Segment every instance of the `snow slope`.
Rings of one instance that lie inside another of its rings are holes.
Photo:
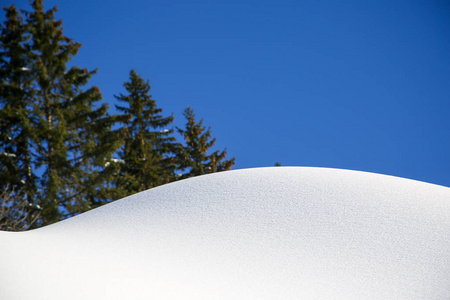
[[[278,167],[230,171],[193,178],[148,190],[54,225],[23,233],[0,232],[0,300],[75,299],[339,299],[450,299],[450,188],[389,176],[353,171],[319,168]]]

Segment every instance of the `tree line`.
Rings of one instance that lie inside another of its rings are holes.
[[[97,71],[74,66],[69,68],[68,63],[76,56],[81,44],[63,35],[62,21],[55,19],[56,7],[45,11],[42,0],[31,1],[31,11],[19,10],[13,5],[5,8],[6,20],[1,25],[0,76],[0,230],[22,230],[48,225],[137,192],[188,177],[228,170],[234,165],[235,158],[226,159],[227,150],[210,152],[216,139],[212,137],[210,128],[203,125],[203,120],[197,120],[193,108],[187,107],[183,114],[187,122],[183,128],[173,128],[174,115],[165,115],[150,94],[151,85],[134,70],[130,70],[129,79],[124,84],[126,93],[115,96],[117,113],[110,113],[108,105],[101,102],[102,95],[98,87],[89,85],[89,80]]]

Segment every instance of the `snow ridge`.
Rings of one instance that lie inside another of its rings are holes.
[[[0,232],[0,299],[18,300],[27,299],[272,299],[448,299],[450,292],[450,188],[396,177],[355,171],[321,168],[277,167],[231,171],[191,178],[152,189],[126,198],[54,225],[23,233]]]

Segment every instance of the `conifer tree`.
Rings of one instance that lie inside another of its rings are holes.
[[[173,116],[165,117],[161,114],[163,110],[157,106],[155,101],[149,93],[151,88],[150,84],[137,74],[135,70],[130,70],[129,81],[124,84],[127,94],[125,95],[121,94],[115,98],[125,104],[122,106],[116,105],[117,110],[121,112],[118,118],[124,137],[123,146],[119,153],[119,159],[114,161],[119,170],[116,182],[116,197],[121,197],[167,183],[173,180],[175,167],[173,153],[176,146],[175,139],[172,135],[173,131],[167,128],[173,121]]]
[[[208,155],[208,151],[215,144],[216,138],[211,138],[211,132],[209,127],[207,128],[203,126],[203,120],[196,122],[194,111],[189,107],[187,107],[183,114],[187,121],[185,129],[181,129],[177,127],[177,131],[183,136],[185,144],[179,148],[177,158],[178,156],[179,169],[188,171],[182,175],[181,178],[191,177],[206,174],[228,170],[235,164],[235,159],[234,157],[229,160],[225,159],[227,154],[226,149],[223,152],[218,150]]]
[[[36,184],[37,178],[32,169],[32,156],[30,146],[33,129],[31,114],[33,102],[32,77],[28,67],[31,60],[26,33],[26,26],[22,17],[15,7],[12,5],[3,9],[6,13],[6,21],[2,24],[0,36],[0,153],[0,185],[2,194],[14,192],[17,198],[22,197],[29,204],[25,207],[31,208],[35,204]]]
[[[15,151],[16,162],[14,168],[22,170],[21,180],[28,186],[35,189],[35,194],[26,191],[42,209],[38,225],[46,225],[87,210],[102,203],[103,199],[97,197],[100,192],[105,161],[110,155],[117,143],[112,135],[111,126],[113,119],[107,116],[107,105],[97,105],[102,97],[98,87],[83,88],[95,72],[77,67],[67,68],[67,64],[77,53],[81,45],[63,35],[62,21],[55,20],[56,7],[46,11],[41,0],[32,1],[32,11],[24,13],[26,20],[22,23],[14,8],[10,7],[7,13],[8,19],[2,29],[2,72],[7,75],[2,81],[2,101],[1,114],[6,116],[3,128],[9,128],[0,140],[2,148],[8,151]],[[2,177],[9,180],[13,180],[9,173],[2,172],[8,167],[1,167]],[[13,36],[11,24],[19,22]],[[25,163],[27,155],[32,158],[30,163]],[[11,133],[14,143],[7,143]],[[39,179],[35,174],[37,170],[42,174]]]

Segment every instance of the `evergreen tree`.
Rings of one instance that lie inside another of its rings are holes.
[[[119,159],[114,161],[119,171],[116,180],[116,197],[121,197],[167,183],[173,180],[175,167],[173,153],[176,146],[175,139],[172,135],[173,131],[166,128],[173,122],[173,116],[165,117],[161,115],[162,109],[157,107],[156,102],[149,93],[151,88],[150,84],[138,75],[135,70],[130,70],[129,81],[124,84],[128,94],[124,95],[115,96],[117,100],[124,103],[124,106],[116,105],[117,110],[121,112],[118,118],[124,137],[123,147],[119,153]]]
[[[1,28],[0,43],[0,90],[0,186],[3,193],[14,190],[17,197],[22,197],[30,204],[35,203],[36,185],[36,177],[32,169],[32,157],[30,149],[31,135],[33,131],[31,113],[33,101],[32,84],[32,79],[30,71],[26,66],[30,65],[30,54],[25,33],[26,29],[23,19],[13,5],[4,9],[6,13],[6,20]]]
[[[95,72],[77,67],[67,68],[67,64],[77,53],[81,45],[63,35],[62,21],[55,20],[56,7],[45,11],[41,0],[32,1],[32,11],[24,12],[26,21],[22,22],[13,6],[7,9],[7,20],[2,28],[2,45],[1,70],[4,75],[1,88],[2,103],[1,114],[4,118],[1,124],[2,128],[1,147],[7,156],[15,158],[15,162],[1,167],[1,178],[14,184],[19,178],[27,188],[27,197],[42,207],[41,217],[37,225],[46,225],[87,210],[105,201],[97,196],[101,195],[104,172],[104,164],[117,143],[111,130],[113,119],[107,116],[107,105],[96,105],[102,97],[98,87],[83,88]],[[8,170],[14,168],[21,171],[18,178],[13,178]],[[38,173],[43,174],[39,178],[34,174]]]
[[[213,145],[215,144],[216,138],[211,138],[210,128],[203,127],[203,120],[197,122],[193,111],[189,106],[183,113],[187,121],[185,129],[181,129],[177,127],[178,132],[184,137],[185,145],[180,147],[178,153],[178,157],[179,169],[188,171],[180,177],[184,178],[228,170],[235,164],[235,159],[234,157],[229,160],[225,159],[227,154],[226,149],[220,152],[219,149],[208,156],[208,152]]]

